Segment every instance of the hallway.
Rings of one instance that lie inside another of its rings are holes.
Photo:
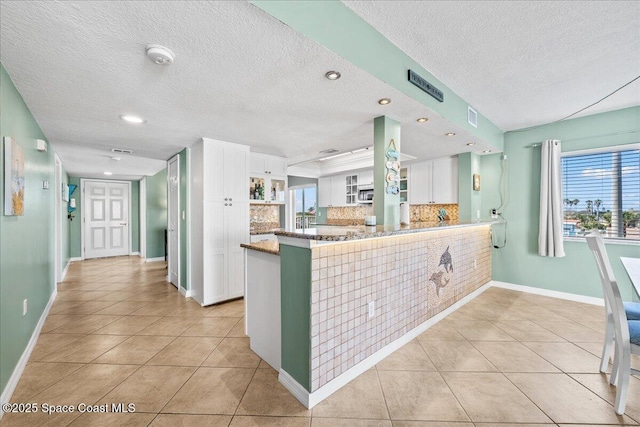
[[[626,416],[616,417],[611,404],[615,394],[598,371],[603,308],[496,288],[491,288],[309,411],[297,402],[277,381],[277,373],[250,350],[244,330],[244,308],[242,300],[205,308],[182,296],[167,282],[164,262],[144,263],[137,257],[121,257],[72,263],[64,283],[59,284],[58,295],[35,348],[11,401],[41,405],[37,414],[4,414],[2,426],[92,426],[171,426],[436,426],[511,425],[515,423],[558,424],[637,424],[640,419],[640,380],[632,378]],[[81,413],[43,414],[40,409],[45,405],[88,405],[135,404],[135,413]]]

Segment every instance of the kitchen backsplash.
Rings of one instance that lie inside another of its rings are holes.
[[[354,206],[352,207],[327,207],[327,224],[340,225],[359,225],[364,224],[364,216],[373,214],[370,206]],[[459,210],[457,204],[431,204],[427,205],[410,205],[410,220],[416,222],[424,222],[437,221],[438,211],[443,207],[446,211],[450,220],[455,221],[459,220]]]
[[[279,210],[279,205],[259,204],[250,204],[250,227],[253,229],[272,229],[280,227]]]

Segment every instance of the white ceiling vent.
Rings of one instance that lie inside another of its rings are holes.
[[[477,111],[472,108],[473,107],[468,106],[468,123],[474,127],[477,128]]]
[[[124,149],[113,148],[112,147],[111,152],[115,153],[126,154],[132,154],[133,152],[132,150]]]
[[[331,154],[338,153],[339,151],[338,149],[330,148],[332,149],[328,149],[318,152],[321,154]]]

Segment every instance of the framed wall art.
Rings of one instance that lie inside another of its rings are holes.
[[[4,193],[5,197],[4,206],[4,214],[10,216],[20,216],[24,215],[24,202],[25,180],[24,157],[24,152],[22,148],[12,137],[4,137],[4,170],[5,186]]]

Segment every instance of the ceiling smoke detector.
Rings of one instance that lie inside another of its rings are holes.
[[[156,64],[161,65],[169,65],[173,63],[175,58],[175,54],[169,49],[163,46],[155,44],[148,44],[146,47],[146,53],[149,58]]]

